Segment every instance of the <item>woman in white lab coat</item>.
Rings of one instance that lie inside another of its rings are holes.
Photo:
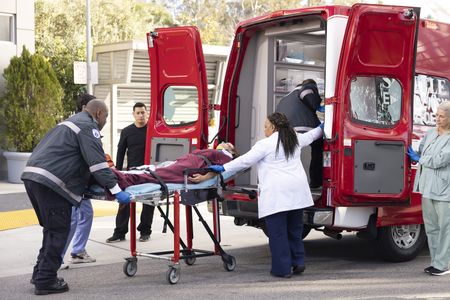
[[[265,134],[266,138],[259,141],[245,154],[221,166],[210,166],[214,171],[238,171],[256,164],[258,168],[259,191],[258,206],[258,214],[260,219],[264,218],[269,238],[269,244],[272,256],[271,275],[278,277],[290,278],[292,274],[300,274],[305,270],[304,255],[304,248],[302,238],[303,225],[302,214],[302,209],[314,205],[305,172],[300,159],[301,148],[307,146],[322,136],[322,129],[318,127],[304,134],[297,133],[293,130],[284,114],[278,112],[269,115],[265,123]]]

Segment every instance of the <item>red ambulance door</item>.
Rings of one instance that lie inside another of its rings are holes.
[[[151,98],[150,113],[148,124],[146,152],[146,163],[156,164],[163,161],[174,160],[181,155],[198,148],[203,148],[207,147],[208,131],[207,117],[208,101],[206,72],[200,35],[196,27],[187,26],[172,28],[159,28],[147,34],[148,50],[150,61]]]
[[[336,149],[332,163],[332,184],[336,190],[331,205],[342,206],[359,206],[364,205],[375,206],[408,204],[410,195],[410,166],[406,151],[411,136],[412,124],[413,78],[414,74],[417,33],[420,9],[407,7],[366,5],[359,4],[352,6],[344,39],[338,72],[336,89],[339,125],[335,123],[337,135]]]

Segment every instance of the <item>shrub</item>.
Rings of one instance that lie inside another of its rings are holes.
[[[63,91],[50,64],[45,57],[39,54],[31,54],[24,46],[21,56],[12,58],[9,65],[4,71],[3,75],[6,81],[5,90],[5,94],[0,99],[0,109],[3,111],[1,120],[3,129],[2,136],[3,147],[5,150],[21,152],[31,152],[48,130],[54,126],[61,119]]]

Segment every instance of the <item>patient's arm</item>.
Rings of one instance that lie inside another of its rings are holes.
[[[192,176],[188,177],[189,181],[194,183],[198,183],[212,178],[217,174],[213,172],[209,172],[203,175],[199,174],[193,174]]]

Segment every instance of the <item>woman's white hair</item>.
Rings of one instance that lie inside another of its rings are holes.
[[[445,101],[440,104],[439,105],[437,109],[440,110],[444,111],[447,118],[450,118],[450,101]]]

